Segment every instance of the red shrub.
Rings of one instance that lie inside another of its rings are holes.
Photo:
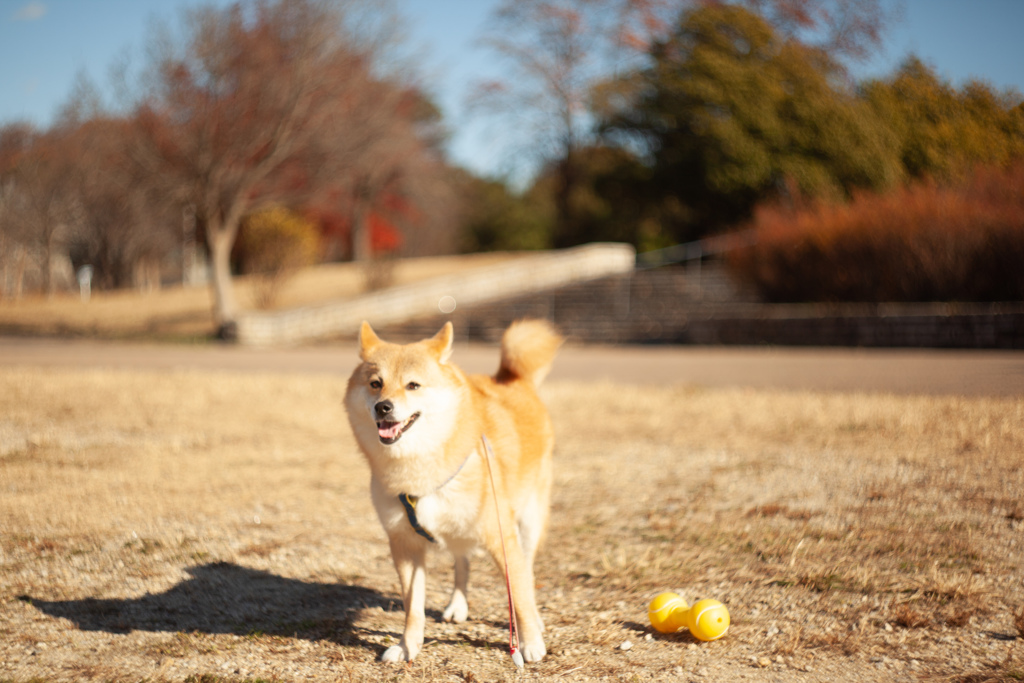
[[[813,204],[793,210],[772,205],[757,210],[752,224],[756,238],[752,245],[733,253],[729,261],[735,273],[758,288],[768,301],[1003,301],[1024,299],[1024,163],[1008,168],[979,168],[966,182],[953,186],[931,182],[914,184],[887,194],[859,194],[846,204]]]

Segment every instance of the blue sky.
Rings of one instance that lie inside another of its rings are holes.
[[[180,8],[198,4],[189,0],[0,0],[0,124],[24,119],[45,127],[68,96],[77,74],[84,71],[100,87],[107,86],[113,63],[130,54],[136,63],[143,61],[144,42],[154,18],[176,24]],[[890,29],[884,53],[857,69],[858,74],[881,76],[891,71],[911,51],[936,68],[941,75],[959,85],[973,76],[1002,89],[1012,87],[1024,93],[1024,0],[903,0],[904,19]],[[480,172],[495,172],[502,169],[502,154],[483,122],[466,113],[464,103],[470,84],[495,72],[491,56],[476,43],[495,0],[398,0],[406,17],[409,40],[425,75],[425,83],[442,108],[453,134],[450,149],[453,160]]]

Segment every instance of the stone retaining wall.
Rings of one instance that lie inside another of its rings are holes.
[[[458,338],[494,343],[511,321],[523,317],[540,317],[552,320],[573,342],[613,344],[632,343],[885,347],[1024,349],[1024,303],[980,304],[761,304],[753,293],[737,288],[721,265],[705,264],[702,269],[674,267],[639,271],[512,298],[482,306],[461,308],[448,317],[437,314],[381,328],[382,336],[398,341],[422,338],[436,332],[446,319],[454,321]]]
[[[1005,349],[1024,349],[1024,303],[998,304],[905,304],[822,306],[763,305],[754,310],[738,311],[716,311],[706,317],[691,318],[685,327],[685,343],[746,345],[884,347]]]

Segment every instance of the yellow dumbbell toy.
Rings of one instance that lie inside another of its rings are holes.
[[[730,626],[730,616],[728,610],[721,602],[711,599],[700,600],[690,608],[678,594],[671,592],[665,592],[656,596],[649,605],[648,616],[651,624],[659,632],[669,634],[686,627],[694,637],[703,641],[715,640],[722,637]]]
[[[715,599],[703,599],[694,604],[687,613],[686,625],[693,636],[703,641],[708,641],[720,638],[726,633],[730,624],[730,615],[725,605]]]
[[[655,629],[662,633],[673,633],[687,626],[686,620],[689,611],[689,607],[678,594],[671,592],[664,592],[655,597],[649,605],[648,614],[650,622]]]

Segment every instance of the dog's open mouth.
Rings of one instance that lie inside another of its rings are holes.
[[[392,444],[396,442],[420,416],[419,411],[403,422],[387,420],[382,420],[377,422],[379,438],[382,443],[387,444]]]

